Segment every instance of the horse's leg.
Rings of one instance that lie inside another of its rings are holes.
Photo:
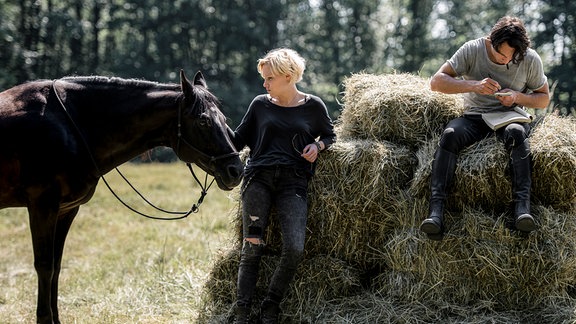
[[[52,281],[54,270],[54,240],[58,215],[58,210],[59,200],[56,195],[44,194],[29,203],[28,208],[34,255],[34,266],[37,273],[38,281],[38,285],[37,308],[36,312],[37,318],[37,323],[53,324],[53,318],[51,308],[51,294]]]
[[[65,242],[68,232],[73,221],[78,212],[79,208],[78,206],[60,216],[56,225],[56,231],[54,243],[54,270],[52,278],[51,297],[51,306],[53,321],[54,324],[60,324],[58,308],[58,294],[59,276],[61,268],[61,264]]]

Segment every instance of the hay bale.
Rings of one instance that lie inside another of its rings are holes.
[[[343,110],[338,121],[336,130],[339,138],[357,138],[389,141],[404,145],[415,146],[439,133],[447,121],[461,114],[463,107],[461,97],[454,95],[448,95],[431,91],[428,85],[428,80],[418,76],[404,73],[400,74],[374,75],[361,73],[352,75],[344,80]]]
[[[306,259],[300,264],[297,273],[284,301],[281,305],[283,312],[282,323],[295,323],[314,322],[317,315],[316,311],[321,308],[325,301],[353,296],[361,293],[360,271],[341,260],[325,256],[316,256],[310,259]],[[201,308],[205,311],[196,320],[201,323],[225,323],[232,317],[237,288],[236,284],[240,251],[236,248],[225,253],[216,261],[208,280],[203,288],[204,304]],[[265,255],[262,259],[259,276],[253,303],[253,312],[252,317],[256,318],[259,305],[267,290],[268,284],[279,261],[279,256]]]
[[[319,255],[307,260],[306,258],[299,268],[290,291],[282,306],[287,311],[284,317],[284,322],[297,323],[314,323],[318,321],[319,310],[326,301],[358,295],[362,291],[361,282],[361,276],[362,274],[360,270],[339,259]]]
[[[221,251],[215,260],[208,277],[201,290],[202,297],[199,309],[203,310],[199,314],[195,322],[202,323],[226,323],[233,317],[233,306],[236,301],[238,267],[239,267],[240,251],[238,246],[225,251]]]
[[[403,288],[396,293],[390,289],[396,289],[399,285],[383,286],[380,281],[364,289],[357,287],[359,274],[355,268],[347,266],[339,260],[321,257],[306,260],[301,267],[287,298],[282,305],[283,312],[282,323],[442,323],[566,323],[573,323],[576,317],[572,310],[576,308],[576,299],[568,299],[550,298],[533,309],[509,310],[493,310],[493,302],[480,300],[466,304],[446,301],[442,298],[435,300],[422,300],[406,298],[402,294],[409,286]],[[199,323],[227,323],[232,315],[233,299],[229,298],[236,292],[237,251],[231,251],[217,262],[214,269],[221,269],[225,271],[214,271],[203,292],[207,296],[203,300],[202,310],[195,322]],[[383,272],[376,280],[384,280],[384,274],[399,278],[393,281],[405,280],[407,284],[414,285],[414,280],[406,280],[405,274],[394,274],[395,270]],[[269,261],[274,264],[274,257],[265,257],[261,274],[269,279],[271,269]],[[319,292],[327,291],[325,287],[335,292],[339,288],[343,288],[343,293],[316,294],[314,290],[318,288]],[[416,297],[413,293],[408,297]],[[264,287],[257,287],[262,291]]]
[[[461,113],[458,97],[430,92],[426,80],[410,75],[376,75],[358,74],[345,80],[344,109],[336,128],[340,140],[329,150],[321,154],[316,175],[309,187],[309,217],[305,259],[283,304],[285,323],[422,323],[441,322],[445,323],[576,322],[576,241],[573,234],[576,229],[576,124],[574,119],[548,115],[539,118],[534,122],[531,143],[534,166],[532,196],[533,210],[541,229],[528,235],[509,230],[512,217],[507,213],[511,197],[508,157],[502,144],[493,137],[484,140],[463,151],[459,157],[453,189],[449,197],[445,239],[440,242],[430,241],[417,228],[427,214],[431,165],[438,138],[445,123]],[[204,289],[204,311],[197,320],[201,323],[223,323],[230,317],[235,297],[240,244],[242,239],[240,217],[235,217],[237,239],[233,248],[217,262]],[[277,221],[273,219],[270,225],[266,252],[261,269],[262,277],[257,287],[257,295],[262,297],[278,260],[281,244]]]
[[[532,180],[532,200],[538,204],[551,206],[560,211],[574,211],[576,200],[576,134],[576,122],[574,118],[554,116],[549,114],[537,118],[533,125],[533,129],[530,137],[533,165]],[[477,143],[462,151],[459,156],[455,176],[447,204],[450,209],[461,210],[466,207],[480,207],[498,212],[508,210],[512,200],[510,172],[508,162],[508,155],[502,143],[493,136]],[[434,139],[422,146],[416,154],[419,162],[410,189],[411,194],[419,198],[430,196],[430,176],[434,154],[439,139]]]
[[[533,183],[532,198],[539,203],[552,206],[561,211],[576,210],[576,119],[572,117],[562,117],[552,114],[547,114],[535,124],[530,141],[534,171],[532,177]]]
[[[546,303],[534,309],[517,311],[512,310],[500,311],[494,311],[488,304],[478,303],[474,305],[464,305],[448,303],[441,299],[431,302],[423,302],[416,300],[409,303],[399,301],[382,294],[368,291],[360,295],[328,301],[316,312],[318,320],[310,323],[401,323],[422,324],[433,323],[476,324],[497,323],[501,324],[516,323],[574,323],[576,317],[572,310],[576,305],[573,301],[563,300]]]
[[[454,305],[469,306],[483,303],[494,311],[521,310],[537,309],[554,301],[573,300],[572,291],[576,281],[576,240],[572,239],[576,228],[576,214],[560,214],[543,207],[537,207],[534,211],[541,225],[540,230],[527,236],[507,229],[508,217],[500,214],[496,219],[491,215],[478,210],[467,208],[460,216],[449,215],[447,222],[447,234],[442,242],[429,241],[417,228],[418,220],[411,226],[399,229],[380,253],[389,261],[387,271],[382,273],[373,280],[372,287],[377,292],[406,303],[417,301],[430,304],[440,300]]]

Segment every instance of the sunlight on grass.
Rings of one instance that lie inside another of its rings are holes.
[[[213,183],[198,212],[182,220],[164,221],[147,219],[126,209],[101,182],[93,199],[81,208],[67,238],[60,281],[60,314],[63,323],[191,323],[197,316],[201,288],[218,250],[230,244],[233,238],[232,211],[236,203],[233,198],[235,191],[223,192]],[[32,246],[26,209],[0,209],[0,282],[2,289],[0,293],[0,323],[31,323],[35,322],[36,292],[36,276],[33,266]],[[119,169],[145,197],[160,208],[175,211],[186,211],[200,198],[200,189],[183,163],[168,164],[125,164]],[[139,211],[156,216],[171,217],[150,208],[112,171],[105,178],[120,197]]]

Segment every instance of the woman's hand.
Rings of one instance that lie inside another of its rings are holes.
[[[318,158],[319,152],[319,146],[314,143],[310,143],[312,144],[309,144],[305,147],[301,156],[309,162],[313,163]]]

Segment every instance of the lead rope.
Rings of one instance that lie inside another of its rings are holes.
[[[182,215],[175,217],[158,217],[145,214],[137,210],[129,205],[119,197],[111,187],[102,175],[102,179],[109,190],[119,202],[123,204],[127,208],[135,213],[147,218],[157,220],[177,220],[185,218],[193,213],[197,213],[201,204],[203,203],[204,198],[207,194],[207,192],[214,182],[214,177],[208,185],[208,175],[205,174],[204,184],[202,184],[196,175],[190,163],[186,163],[186,164],[194,178],[201,188],[201,194],[196,204],[193,204],[189,210],[185,212],[181,211],[169,211],[162,208],[158,207],[142,195],[137,188],[135,188],[125,176],[121,172],[117,167],[115,169],[125,182],[150,206],[157,210],[167,214],[178,215]]]

